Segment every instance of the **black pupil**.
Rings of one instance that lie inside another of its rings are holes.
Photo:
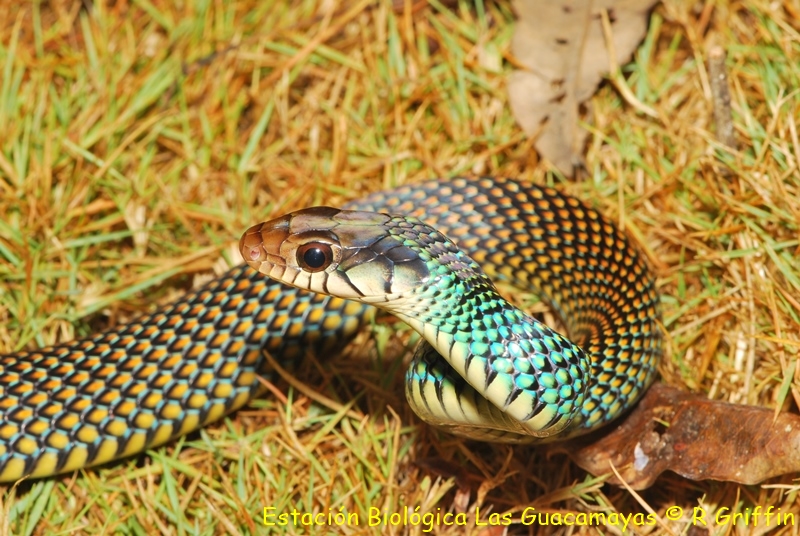
[[[322,249],[318,248],[310,248],[304,252],[303,259],[306,264],[309,268],[318,268],[322,267],[325,263],[326,259],[326,254]]]

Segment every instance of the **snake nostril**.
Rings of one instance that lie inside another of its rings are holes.
[[[251,247],[249,254],[250,258],[252,261],[256,261],[260,259],[261,257],[261,248],[258,246],[253,246],[255,247]]]

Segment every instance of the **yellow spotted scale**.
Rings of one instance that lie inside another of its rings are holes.
[[[362,303],[312,292],[271,280],[247,265],[239,266],[186,297],[134,322],[86,339],[33,351],[0,356],[0,481],[9,482],[26,476],[44,477],[136,454],[212,422],[261,393],[259,374],[268,374],[263,351],[287,363],[310,351],[328,351],[346,342],[372,314],[370,303],[397,313],[434,345],[421,345],[406,376],[409,401],[424,420],[464,435],[506,441],[538,441],[577,435],[607,423],[628,409],[652,381],[662,350],[654,283],[643,262],[622,233],[589,206],[554,190],[503,178],[458,178],[402,187],[349,204],[349,209],[406,215],[409,219],[325,209],[304,217],[289,216],[248,230],[240,242],[245,259],[272,276],[285,277],[263,263],[281,260],[296,264],[299,247],[312,262],[320,260],[314,244],[327,240],[348,253],[322,271],[291,277],[292,284],[361,299]],[[541,292],[563,318],[574,344],[501,299],[489,277]],[[294,242],[289,219],[297,222],[300,233],[315,240],[309,248]],[[329,276],[337,270],[349,280],[347,292]],[[353,220],[371,220],[356,233]],[[330,289],[316,275],[327,274]]]

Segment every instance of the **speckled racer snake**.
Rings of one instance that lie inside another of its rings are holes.
[[[397,217],[317,207],[250,228],[240,243],[245,259],[260,270],[298,286],[341,295],[335,298],[273,281],[247,265],[236,267],[193,293],[131,323],[84,340],[0,357],[0,481],[52,475],[133,455],[199,428],[242,406],[261,390],[258,375],[266,372],[264,350],[282,361],[296,359],[306,351],[327,349],[347,341],[372,313],[371,303],[395,313],[420,332],[429,344],[420,346],[407,375],[407,397],[424,420],[467,436],[506,441],[539,441],[576,435],[600,427],[626,411],[651,383],[662,352],[655,284],[645,265],[624,235],[591,207],[556,190],[500,178],[459,178],[397,188],[350,204],[349,209],[404,215]],[[512,306],[499,296],[490,278],[540,292],[562,318],[574,343]]]

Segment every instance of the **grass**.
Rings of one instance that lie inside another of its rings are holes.
[[[479,173],[516,176],[557,186],[589,201],[623,224],[640,244],[658,277],[671,352],[660,370],[664,382],[714,398],[796,412],[800,397],[797,380],[800,314],[800,182],[797,119],[800,114],[800,7],[793,1],[721,0],[695,12],[693,3],[670,1],[656,9],[643,44],[624,70],[631,92],[663,120],[640,115],[608,84],[592,98],[585,175],[580,182],[565,181],[538,157],[510,114],[504,89],[513,16],[509,3],[457,2],[235,2],[136,0],[129,2],[20,2],[0,10],[0,339],[0,352],[11,352],[73,339],[119,324],[177,296],[236,262],[233,247],[244,227],[270,216],[311,204],[336,204],[378,189],[437,176]],[[468,533],[500,533],[475,524],[474,512],[512,514],[511,533],[622,533],[622,526],[600,529],[520,525],[526,506],[541,512],[644,513],[647,504],[665,524],[634,529],[636,533],[677,534],[689,530],[693,507],[732,513],[771,505],[799,516],[798,487],[790,474],[758,486],[689,481],[668,474],[638,498],[537,449],[468,443],[427,428],[410,413],[403,398],[402,365],[414,338],[408,329],[382,319],[340,357],[308,359],[289,379],[277,379],[271,394],[217,424],[134,459],[70,475],[3,488],[0,531],[7,534],[106,533],[138,534],[305,533],[419,533],[423,527],[364,526],[371,507],[383,512],[470,513]],[[705,57],[711,43],[726,48],[738,149],[723,148],[715,138]],[[359,512],[359,527],[263,526],[265,506],[277,512]],[[762,534],[763,528],[709,523],[710,534]],[[466,528],[435,524],[434,533],[461,534]],[[667,509],[677,505],[685,514],[668,521]]]

